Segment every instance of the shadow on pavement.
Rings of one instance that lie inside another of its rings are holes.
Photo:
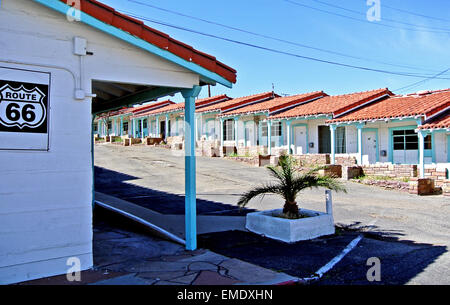
[[[354,249],[350,252],[319,281],[313,283],[317,285],[357,285],[380,284],[400,285],[406,283],[420,273],[440,256],[447,251],[446,247],[429,244],[417,243],[413,241],[399,240],[400,232],[388,232],[379,230],[374,226],[364,229],[371,229],[371,232],[361,232],[361,228],[357,228],[358,222],[348,228],[344,227],[337,227],[336,234],[306,241],[289,244],[269,239],[249,232],[233,231],[204,234],[199,236],[199,246],[206,248],[226,256],[236,258],[270,269],[286,273],[290,275],[302,278],[311,276],[336,256],[355,238],[362,233],[364,237]],[[367,260],[372,257],[378,257],[381,262],[381,282],[369,282],[366,276],[369,269],[373,265],[367,266]]]
[[[94,176],[95,182],[95,190],[127,201],[163,214],[176,214],[180,215],[185,213],[185,196],[160,191],[132,184],[127,182],[128,181],[139,179],[140,178],[104,168],[95,166]],[[201,199],[197,199],[197,215],[244,216],[254,210],[245,208],[241,209],[234,205],[226,204],[219,202]]]

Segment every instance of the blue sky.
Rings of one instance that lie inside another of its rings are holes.
[[[239,32],[168,13],[127,0],[100,0],[119,10],[199,31],[282,51],[347,64],[392,71],[414,73],[430,76],[450,68],[450,0],[381,0],[381,21],[368,22],[364,16],[369,8],[365,0],[291,0],[301,4],[362,20],[363,22],[292,4],[284,0],[235,0],[221,1],[191,0],[187,1],[175,0],[135,0],[145,3],[223,24],[297,43],[363,58],[370,61],[349,58],[300,47]],[[232,90],[219,85],[211,88],[213,95],[225,93],[232,97],[237,97],[272,90],[272,83],[277,93],[292,95],[311,91],[322,90],[329,94],[341,94],[387,87],[392,90],[423,80],[419,78],[385,74],[342,67],[274,53],[207,37],[157,24],[145,23],[204,52],[214,55],[217,59],[238,70],[238,80]],[[400,93],[414,92],[421,90],[450,88],[450,80],[434,79]],[[383,6],[384,5],[446,20],[442,21],[403,13]],[[417,31],[405,30],[414,26],[390,22],[390,20],[416,25]],[[389,66],[378,62],[387,62],[408,67]],[[207,97],[207,88],[201,91],[200,97]],[[344,7],[349,10],[339,9],[322,3]],[[439,76],[450,78],[450,70]],[[389,25],[394,27],[379,26],[373,23]],[[181,101],[179,95],[173,100]],[[348,10],[358,11],[359,15]]]

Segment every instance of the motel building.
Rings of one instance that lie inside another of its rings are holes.
[[[188,127],[195,124],[194,101],[204,85],[221,85],[231,88],[236,79],[236,71],[218,61],[212,56],[202,53],[95,0],[82,0],[79,7],[73,8],[58,0],[2,0],[0,4],[0,39],[3,43],[0,52],[0,172],[0,285],[67,273],[67,259],[75,257],[81,261],[81,271],[93,267],[92,232],[93,184],[93,122],[97,114],[118,110],[125,107],[179,93],[184,97],[185,142],[186,212],[186,249],[196,249],[195,129]],[[115,126],[114,133],[120,134],[131,128],[119,127],[121,116],[128,113],[118,113],[111,127]]]
[[[152,138],[161,138],[167,141],[170,138],[178,138],[178,143],[182,145],[185,135],[184,122],[185,102],[180,103],[176,103],[156,109],[150,109],[143,112],[139,115],[134,116],[133,119],[145,118],[149,123],[149,131],[148,136]],[[225,95],[216,96],[200,99],[196,99],[195,104],[196,113],[194,122],[195,140],[198,136],[197,126],[198,128],[198,118],[197,111],[203,107],[207,107],[229,99],[231,99]]]
[[[441,90],[437,91],[425,91],[405,96],[388,96],[358,109],[341,114],[326,122],[330,126],[331,134],[331,141],[336,143],[339,139],[337,132],[339,128],[354,128],[358,131],[347,137],[358,144],[348,152],[357,154],[358,164],[388,163],[409,165],[414,164],[419,165],[419,173],[421,178],[425,178],[426,174],[425,168],[433,168],[439,171],[448,171],[450,158],[448,130],[444,128],[433,128],[434,125],[428,123],[438,119],[437,124],[448,121],[450,105],[450,90]],[[333,162],[337,153],[334,148],[331,153]],[[425,130],[422,125],[428,126]]]
[[[115,111],[111,111],[100,114],[94,118],[93,133],[98,137],[112,136],[119,137],[140,137],[148,135],[147,126],[147,120],[140,115],[147,111],[164,107],[175,103],[169,100],[152,103],[135,107],[127,107]],[[136,120],[131,119],[134,117],[140,118]]]

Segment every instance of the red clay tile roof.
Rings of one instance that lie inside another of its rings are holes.
[[[143,105],[141,105],[134,107],[125,107],[118,110],[100,114],[99,116],[102,117],[106,115],[107,114],[109,114],[109,116],[113,116],[122,115],[130,113],[135,116],[139,114],[143,111],[150,110],[161,107],[171,104],[175,104],[174,102],[169,100],[164,100],[166,101],[154,102]]]
[[[162,108],[166,106],[172,105],[177,103],[170,100],[164,100],[166,101],[157,102],[149,104],[139,106],[130,108],[131,109],[130,111],[134,117],[137,117],[145,115],[148,111],[150,111]]]
[[[258,103],[253,104],[230,111],[223,113],[223,116],[227,116],[249,114],[254,113],[267,112],[267,114],[270,114],[288,107],[292,107],[301,103],[304,103],[313,99],[322,97],[327,95],[322,91],[314,92],[284,97],[277,97],[273,99],[266,101]]]
[[[218,111],[222,112],[238,107],[248,105],[249,103],[253,103],[262,100],[274,97],[274,92],[266,92],[253,95],[232,99],[213,105],[207,107],[203,107],[197,110],[198,113],[207,112]],[[275,94],[276,98],[279,96]]]
[[[437,118],[428,123],[425,124],[419,127],[419,129],[450,129],[450,111],[446,111],[448,112],[443,115],[441,115]]]
[[[384,89],[379,89],[342,95],[330,96],[326,96],[312,102],[300,105],[288,110],[269,117],[271,119],[273,119],[303,117],[319,115],[336,115],[347,111],[353,108],[361,105],[376,98],[382,97],[387,94],[392,95],[392,93],[386,88]]]
[[[140,38],[164,50],[166,50],[190,62],[192,62],[204,68],[221,76],[232,83],[236,83],[236,70],[216,60],[215,57],[199,51],[190,46],[183,43],[172,38],[166,34],[145,25],[142,21],[120,13],[114,9],[96,0],[80,0],[81,7],[81,11],[105,23],[113,26]],[[68,0],[59,0],[67,4]]]
[[[205,107],[210,107],[216,104],[221,103],[221,101],[225,99],[229,99],[228,95],[222,94],[224,95],[219,95],[211,97],[201,99],[197,99],[195,102],[196,106],[196,109],[200,108],[201,109]],[[185,103],[181,101],[181,103],[172,104],[158,109],[148,111],[143,114],[147,116],[149,115],[153,115],[167,113],[182,111],[183,111],[185,107]]]
[[[426,118],[443,110],[450,107],[450,90],[442,90],[437,92],[433,92],[421,95],[393,96],[383,100],[374,103],[332,120],[328,122],[340,122],[365,121],[389,119],[409,117],[416,117],[420,116]]]

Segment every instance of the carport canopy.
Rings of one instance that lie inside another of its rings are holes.
[[[83,83],[86,91],[90,85],[91,93],[85,96],[92,96],[92,112],[93,116],[104,112],[116,110],[125,107],[152,101],[165,96],[181,93],[185,100],[185,223],[186,249],[195,250],[197,246],[196,235],[196,171],[195,148],[195,100],[200,92],[202,86],[220,84],[230,88],[236,81],[236,71],[220,62],[210,55],[203,53],[156,30],[147,26],[141,21],[122,14],[112,8],[94,0],[81,0],[78,7],[67,6],[66,1],[54,0],[33,0],[64,15],[73,15],[78,23],[92,27],[101,32],[107,34],[118,43],[123,44],[137,52],[139,58],[125,54],[121,55],[121,62],[111,62],[108,53],[102,53],[100,48],[95,50],[95,42],[90,45],[85,43],[85,39],[77,39],[78,43],[85,44],[85,50],[74,54],[80,56],[80,66],[85,69],[80,72],[80,81],[75,91],[83,95]],[[142,67],[146,65],[146,59],[159,68],[148,72]],[[145,79],[145,75],[152,75],[157,81],[152,82]],[[176,67],[175,71],[161,68],[162,65]]]

